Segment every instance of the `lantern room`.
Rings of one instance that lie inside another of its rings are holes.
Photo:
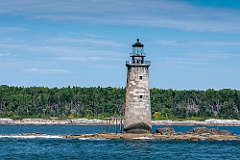
[[[132,45],[132,54],[131,52],[132,62],[134,64],[142,64],[144,63],[144,59],[145,55],[143,47],[145,46],[141,43],[140,42],[138,38],[136,43]]]

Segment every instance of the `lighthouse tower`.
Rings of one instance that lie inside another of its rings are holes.
[[[131,61],[126,61],[126,65],[128,69],[127,80],[126,97],[126,101],[124,121],[124,132],[127,133],[148,133],[152,131],[151,118],[150,92],[149,85],[149,71],[150,61],[146,61],[144,60],[145,56],[144,49],[143,51],[144,45],[140,43],[139,39],[138,38],[136,43],[132,45]]]

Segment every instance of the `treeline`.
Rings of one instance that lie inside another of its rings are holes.
[[[86,88],[76,87],[57,88],[37,87],[13,87],[2,85],[0,88],[0,117],[7,117],[15,119],[24,118],[49,118],[53,117],[62,118],[97,118],[102,119],[113,116],[124,116],[125,96],[125,88],[115,88],[107,87],[109,88],[95,87]],[[218,91],[211,89],[205,91],[191,90],[183,90],[179,91],[170,89],[166,90],[153,88],[151,91],[151,99],[152,115],[153,119],[188,119],[203,120],[209,118],[236,119],[240,119],[240,91],[227,89],[220,90]]]
[[[10,87],[3,84],[0,88],[0,117],[10,117],[15,119],[20,118],[48,118],[52,117],[65,118],[80,118],[80,117],[104,119],[106,117],[121,115],[123,115],[125,94],[125,88],[110,88],[95,87],[87,88],[73,87],[61,88],[33,87]]]
[[[223,89],[218,91],[211,89],[205,91],[193,90],[185,90],[179,91],[168,89],[170,90],[163,90],[153,88],[155,89],[151,89],[151,103],[153,114],[153,118],[158,119],[187,119],[204,120],[209,118],[232,119],[240,119],[240,112],[239,114],[240,106],[240,91],[227,89]]]

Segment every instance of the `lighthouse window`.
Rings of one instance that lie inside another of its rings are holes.
[[[140,94],[140,98],[143,98],[142,94],[141,96]]]
[[[139,76],[139,79],[142,80],[142,76]]]

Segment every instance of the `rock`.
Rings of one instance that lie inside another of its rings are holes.
[[[156,133],[158,133],[162,135],[171,135],[176,132],[175,131],[173,128],[157,128],[156,131]]]
[[[226,135],[211,135],[211,136],[204,138],[207,140],[238,140],[238,137],[233,135],[234,136]]]
[[[231,132],[226,130],[218,130],[215,128],[211,128],[209,129],[205,127],[200,127],[202,128],[195,128],[189,131],[185,132],[185,134],[200,135],[204,136],[213,135],[220,135],[231,136],[235,135]]]
[[[210,130],[213,135],[225,135],[232,136],[235,135],[231,132],[227,130],[218,130],[214,128],[211,128]]]
[[[205,133],[210,133],[210,132],[206,127],[202,127],[200,128],[195,128],[189,131],[185,132],[185,134],[192,134],[199,135]]]
[[[172,135],[183,135],[185,133],[179,132],[173,132]]]
[[[193,137],[189,137],[188,140],[195,141],[201,140],[201,138],[197,136],[191,136]]]
[[[138,134],[142,134],[149,133],[149,131],[144,129],[132,129],[124,132],[127,133]]]

